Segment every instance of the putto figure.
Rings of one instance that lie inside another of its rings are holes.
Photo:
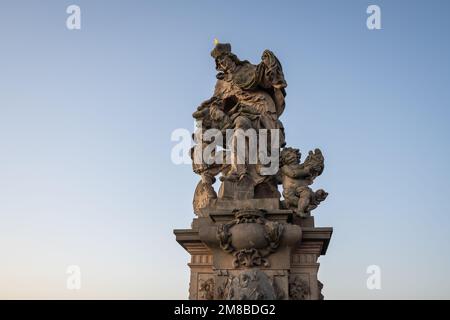
[[[326,199],[328,193],[321,189],[314,192],[309,186],[313,183],[314,179],[322,173],[324,168],[324,158],[320,150],[310,151],[303,164],[300,162],[301,156],[299,149],[289,148],[284,148],[281,153],[281,180],[283,187],[283,195],[285,199],[284,204],[286,208],[292,209],[301,217],[307,217],[311,215],[311,210],[315,209],[320,203]]]

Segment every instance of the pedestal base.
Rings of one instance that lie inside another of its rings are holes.
[[[320,255],[325,255],[332,233],[332,228],[315,228],[313,216],[305,219],[294,218],[290,210],[266,210],[264,217],[264,226],[260,220],[244,232],[230,232],[234,239],[224,243],[219,231],[230,225],[236,226],[232,222],[236,214],[230,210],[210,212],[208,216],[194,218],[191,229],[184,229],[174,230],[177,242],[191,254],[189,266],[191,272],[189,294],[189,299],[207,300],[228,299],[274,299],[315,300],[322,299],[321,289],[322,285],[318,280],[317,275],[319,267],[318,259]],[[281,237],[273,241],[268,253],[263,249],[254,251],[247,249],[237,250],[231,246],[247,241],[258,244],[253,238],[252,227],[264,228],[269,231],[265,238],[274,238],[273,229],[275,225],[281,232]]]

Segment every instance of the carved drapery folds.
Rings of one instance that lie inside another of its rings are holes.
[[[208,300],[213,300],[214,298],[214,291],[215,285],[214,280],[213,278],[209,278],[206,280],[199,280],[199,286],[198,297],[199,299]]]
[[[285,199],[282,205],[286,208],[293,209],[299,217],[305,218],[311,216],[311,210],[315,209],[320,203],[326,199],[329,194],[322,189],[314,191],[309,187],[317,176],[321,175],[324,169],[324,158],[319,148],[314,151],[310,151],[305,161],[301,163],[301,156],[300,149],[289,148],[282,149],[281,156],[281,180],[283,187],[283,195]]]

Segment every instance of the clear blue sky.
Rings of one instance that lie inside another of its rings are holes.
[[[449,256],[450,200],[450,125],[450,45],[450,1],[417,1],[350,0],[346,1],[179,1],[30,1],[8,0],[0,5],[0,298],[188,298],[188,255],[175,241],[172,228],[188,228],[193,217],[191,200],[198,177],[192,173],[190,165],[173,165],[170,158],[172,130],[179,128],[193,129],[192,111],[201,101],[211,96],[215,80],[214,62],[209,55],[214,39],[232,43],[235,54],[256,63],[265,48],[273,50],[282,62],[288,84],[287,108],[282,118],[289,143],[305,152],[319,146],[327,159],[325,172],[315,183],[331,194],[315,212],[317,225],[335,227],[327,256],[321,258],[320,276],[326,298],[450,298]],[[72,3],[82,7],[82,29],[76,32],[65,29],[66,9]],[[66,290],[66,266],[75,264],[82,268],[82,290]],[[366,267],[373,264],[382,267],[382,291],[366,289]],[[367,5],[378,4],[382,11],[382,30],[370,31],[366,28]]]

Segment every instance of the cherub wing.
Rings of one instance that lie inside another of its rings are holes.
[[[309,167],[314,168],[314,172],[315,170],[318,176],[319,175],[323,172],[324,166],[324,158],[320,149],[315,149],[314,152],[310,151],[303,164],[305,167]]]

